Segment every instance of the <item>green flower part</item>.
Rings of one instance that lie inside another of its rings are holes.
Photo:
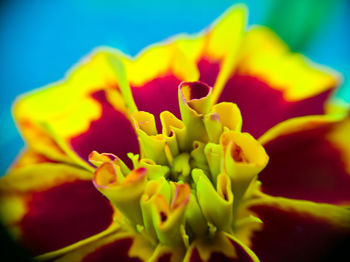
[[[268,157],[262,145],[247,133],[240,133],[241,116],[237,106],[232,103],[220,103],[212,107],[212,88],[201,82],[182,82],[179,87],[179,103],[182,121],[168,111],[161,112],[163,126],[162,133],[158,135],[154,115],[140,110],[132,115],[140,146],[140,156],[132,155],[133,171],[125,170],[125,164],[115,157],[118,161],[108,159],[95,170],[94,186],[109,199],[122,214],[119,224],[124,224],[152,241],[155,246],[159,243],[168,246],[188,246],[198,238],[212,240],[220,233],[224,232],[233,236],[240,220],[255,217],[251,214],[239,215],[240,209],[244,209],[244,203],[252,199],[257,186],[257,174],[267,165]],[[90,158],[91,163],[97,163],[102,156],[95,152]]]

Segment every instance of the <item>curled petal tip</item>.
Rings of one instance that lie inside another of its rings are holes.
[[[118,159],[118,157],[113,154],[109,153],[104,153],[100,154],[100,153],[94,150],[88,156],[88,158],[89,162],[95,165],[98,165],[105,162],[110,161],[114,161]]]
[[[109,187],[117,183],[117,176],[116,171],[112,163],[110,162],[105,162],[98,168],[96,170],[94,174],[93,182],[96,188],[104,188]]]
[[[253,165],[262,169],[267,165],[268,160],[268,156],[262,145],[249,134],[247,133],[241,133],[233,131],[230,131],[223,134],[220,139],[220,142],[224,149],[232,160],[237,164],[241,163],[242,164],[248,164]]]
[[[200,81],[189,82],[185,82],[185,81],[180,83],[179,87],[182,93],[184,98],[188,101],[195,99],[200,99],[205,97],[208,96],[211,89],[211,87],[205,83]]]
[[[190,198],[190,196],[191,190],[189,185],[187,184],[181,184],[175,183],[176,188],[175,192],[175,196],[171,204],[171,209],[175,210],[176,209],[187,204]]]
[[[147,169],[143,167],[141,167],[137,169],[132,171],[125,179],[123,182],[123,184],[131,184],[141,180],[144,179],[147,174]]]
[[[194,81],[196,82],[182,82],[179,86],[180,97],[182,101],[181,102],[188,105],[188,106],[198,114],[201,114],[206,113],[209,111],[211,104],[211,97],[212,89],[210,86],[203,82],[199,81]]]

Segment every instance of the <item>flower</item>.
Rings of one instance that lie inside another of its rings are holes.
[[[318,261],[350,235],[350,172],[349,117],[346,109],[329,98],[339,83],[339,76],[328,69],[315,65],[301,55],[290,53],[286,45],[265,27],[245,28],[245,8],[239,5],[230,9],[207,30],[195,36],[179,36],[145,50],[134,60],[116,50],[105,48],[98,49],[71,70],[65,80],[20,98],[14,108],[14,115],[27,145],[7,175],[1,179],[1,218],[13,236],[40,260],[79,261],[260,261]]]

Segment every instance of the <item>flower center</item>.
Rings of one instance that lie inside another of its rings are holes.
[[[234,234],[241,218],[239,212],[256,188],[256,175],[267,165],[268,157],[264,149],[251,135],[241,132],[242,121],[240,112],[236,104],[223,102],[212,106],[212,88],[201,82],[184,82],[180,84],[178,94],[181,120],[168,111],[161,112],[162,133],[158,135],[154,115],[140,111],[132,115],[140,146],[140,155],[129,154],[134,167],[131,171],[119,158],[111,154],[92,152],[89,160],[97,166],[93,182],[97,189],[110,199],[122,215],[117,218],[121,224],[132,228],[155,244],[160,243],[171,246],[186,245],[199,237],[212,237],[218,231]]]

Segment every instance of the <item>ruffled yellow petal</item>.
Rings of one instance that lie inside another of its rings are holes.
[[[131,144],[132,137],[128,136],[130,140],[128,144],[123,143],[123,132],[129,129],[129,135],[134,132],[127,113],[131,97],[124,96],[123,90],[128,88],[123,85],[125,76],[121,70],[115,68],[115,60],[119,60],[122,55],[111,49],[99,49],[86,58],[72,70],[63,81],[50,85],[44,89],[38,90],[20,98],[15,105],[13,112],[23,135],[31,148],[55,160],[72,163],[76,163],[90,169],[90,166],[86,163],[89,153],[94,150],[124,155],[129,152],[138,153],[137,139]],[[101,129],[114,133],[113,138],[102,137]],[[119,129],[110,124],[114,122],[119,122]],[[118,140],[118,144],[113,142]]]
[[[347,209],[327,204],[319,204],[307,201],[292,200],[283,198],[269,197],[266,196],[251,202],[247,208],[254,213],[262,222],[259,227],[254,230],[250,236],[250,247],[262,261],[266,260],[273,261],[322,261],[323,259],[330,260],[336,258],[335,249],[343,253],[347,252],[345,242],[349,240],[350,232],[350,211]],[[345,248],[344,251],[341,247]]]
[[[120,233],[114,233],[107,236],[96,241],[92,242],[70,252],[54,261],[61,262],[69,262],[92,261],[113,261],[117,259],[121,261],[147,261],[152,255],[154,251],[154,247],[150,245],[148,241],[136,234],[121,231]]]
[[[31,165],[14,170],[5,176],[1,178],[0,189],[0,218],[3,223],[17,240],[36,255],[63,248],[90,237],[103,231],[109,227],[113,222],[113,218],[115,211],[108,200],[103,197],[93,186],[91,180],[93,174],[82,169],[62,164],[46,163]],[[84,217],[90,218],[84,221]]]
[[[339,85],[340,79],[339,75],[327,68],[322,67],[313,63],[306,58],[299,54],[295,54],[291,53],[287,45],[270,30],[264,27],[253,27],[246,34],[239,52],[239,69],[240,73],[259,77],[268,83],[270,87],[282,91],[284,98],[288,101],[296,101],[308,98],[319,94],[335,87]]]
[[[350,196],[349,192],[350,184],[350,146],[349,142],[350,126],[349,116],[341,114],[342,115],[311,116],[292,119],[281,123],[268,131],[260,140],[264,146],[270,158],[270,161],[266,168],[259,174],[259,179],[262,183],[261,188],[264,192],[276,196],[281,196],[296,199],[301,199],[348,206],[350,202]]]

